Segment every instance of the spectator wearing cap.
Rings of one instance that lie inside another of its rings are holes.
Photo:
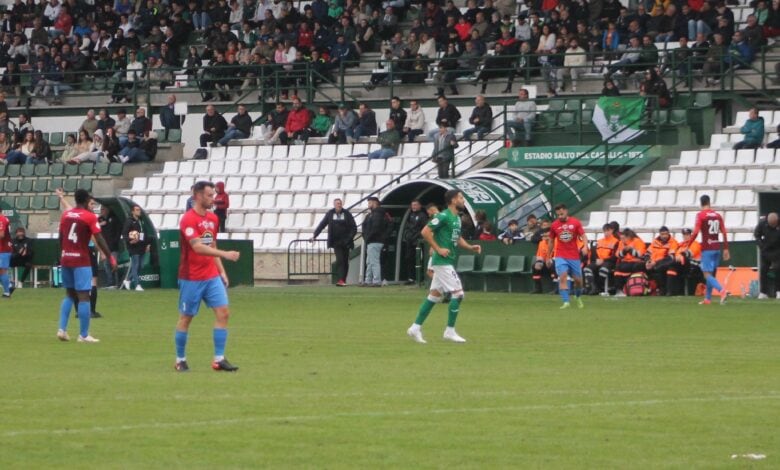
[[[380,133],[377,141],[381,148],[368,154],[368,159],[386,159],[391,157],[397,155],[399,146],[401,141],[401,136],[395,127],[395,123],[392,119],[388,119],[386,123],[386,130]]]
[[[438,173],[438,177],[442,179],[446,179],[450,177],[450,169],[454,160],[454,150],[458,145],[454,132],[450,126],[450,124],[445,118],[439,122],[438,131],[434,138],[434,148],[432,158],[437,164]]]
[[[521,229],[519,228],[519,224],[517,220],[513,219],[509,221],[509,222],[507,227],[505,231],[498,235],[498,240],[502,243],[506,245],[510,245],[525,240],[525,235]]]

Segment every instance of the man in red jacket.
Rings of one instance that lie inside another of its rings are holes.
[[[303,106],[301,101],[297,96],[293,100],[293,105],[292,109],[289,113],[284,130],[279,136],[281,143],[287,145],[290,139],[295,140],[307,141],[309,136],[309,127],[311,123],[312,117],[310,112],[307,108]]]

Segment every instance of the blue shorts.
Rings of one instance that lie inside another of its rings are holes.
[[[5,253],[0,253],[0,269],[9,269],[10,266],[11,254],[10,252],[3,252]]]
[[[193,316],[197,315],[202,301],[210,308],[223,307],[228,305],[228,300],[225,286],[221,277],[218,276],[211,279],[202,281],[178,280],[180,292],[179,303],[179,310],[183,315]]]
[[[555,257],[554,260],[556,273],[558,277],[560,277],[567,272],[571,277],[575,277],[577,278],[582,277],[581,266],[581,261],[579,260],[559,258]]]
[[[720,261],[721,254],[720,250],[706,250],[702,251],[701,258],[701,271],[705,273],[714,273],[719,265]]]
[[[78,267],[74,268],[64,267],[61,268],[62,284],[66,289],[74,289],[79,292],[90,291],[92,287],[92,269],[89,265],[85,267]]]

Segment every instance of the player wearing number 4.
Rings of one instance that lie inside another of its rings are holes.
[[[406,332],[415,342],[426,343],[421,332],[421,327],[436,303],[440,302],[444,292],[449,292],[451,296],[448,313],[448,322],[443,336],[445,340],[463,344],[466,340],[457,334],[454,327],[464,295],[463,287],[454,266],[457,257],[456,246],[480,254],[482,248],[478,245],[470,245],[461,236],[461,222],[459,213],[465,209],[465,200],[461,191],[453,189],[446,192],[444,197],[447,209],[435,215],[422,230],[422,237],[434,251],[432,264],[433,276],[428,297],[424,301],[419,310],[417,318]]]
[[[61,217],[59,228],[59,234],[61,249],[60,260],[62,267],[62,283],[66,290],[66,296],[61,305],[59,328],[56,336],[62,341],[68,341],[67,326],[71,309],[76,305],[80,324],[80,333],[77,342],[95,343],[100,341],[89,334],[89,329],[91,312],[90,299],[90,292],[92,288],[92,270],[89,244],[93,236],[97,246],[103,254],[110,262],[112,270],[116,270],[116,261],[111,254],[108,246],[100,233],[101,229],[96,214],[87,208],[92,198],[87,191],[80,189],[74,192],[76,207],[64,211]]]
[[[563,301],[562,309],[570,308],[569,277],[573,279],[575,299],[579,308],[585,307],[581,298],[583,283],[580,253],[587,255],[588,241],[581,223],[578,219],[569,216],[567,207],[563,204],[559,204],[554,208],[558,219],[550,226],[549,237],[551,241],[548,248],[548,268],[554,262],[556,273],[559,279],[559,292]]]
[[[711,201],[709,195],[701,195],[700,202],[702,210],[697,215],[694,231],[691,236],[691,240],[695,240],[701,231],[702,237],[701,269],[705,278],[706,287],[704,300],[699,303],[703,305],[710,305],[713,289],[717,289],[720,294],[720,303],[725,304],[728,292],[716,279],[716,272],[721,256],[721,243],[723,250],[723,260],[728,261],[730,257],[727,238],[727,232],[721,215],[710,208]],[[723,241],[719,241],[722,233]]]
[[[193,207],[185,213],[180,222],[180,236],[181,256],[179,270],[179,308],[180,314],[175,333],[176,361],[175,366],[176,371],[185,372],[189,370],[185,354],[189,325],[198,312],[201,302],[213,309],[216,317],[213,333],[214,353],[212,368],[217,371],[237,371],[238,367],[231,364],[224,356],[227,339],[227,326],[229,315],[227,292],[228,278],[220,258],[236,262],[239,258],[239,252],[218,250],[216,238],[220,221],[211,210],[215,195],[215,186],[212,182],[200,181],[193,186]]]

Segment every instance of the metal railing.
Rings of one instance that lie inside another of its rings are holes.
[[[324,275],[330,275],[332,272],[332,265],[334,258],[334,254],[327,248],[327,240],[321,239],[311,240],[305,239],[297,239],[290,242],[287,251],[288,282],[296,278]]]

